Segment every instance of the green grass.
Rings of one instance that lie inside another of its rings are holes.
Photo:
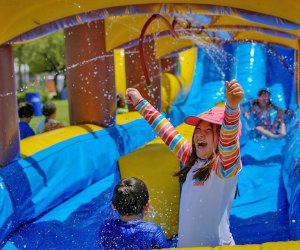
[[[66,100],[54,100],[50,102],[56,103],[55,104],[57,109],[56,120],[63,122],[67,127],[69,124],[69,118],[68,101]],[[38,117],[33,117],[33,118],[30,123],[30,125],[34,130],[36,133],[36,126],[38,122],[44,119],[44,116],[40,116]]]

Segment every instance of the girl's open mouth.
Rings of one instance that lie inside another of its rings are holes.
[[[207,143],[205,142],[201,142],[197,143],[198,148],[199,147],[203,147],[207,146]]]

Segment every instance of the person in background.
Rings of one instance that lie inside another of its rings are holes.
[[[117,94],[117,114],[123,114],[128,112],[128,107],[125,101],[125,99],[123,95],[121,94]]]
[[[29,124],[32,119],[34,113],[34,109],[32,105],[26,102],[22,103],[20,103],[18,108],[19,124],[20,138],[23,139],[34,135],[35,134],[33,130],[29,125]]]
[[[37,124],[36,131],[38,134],[41,133],[49,131],[55,129],[64,127],[64,124],[61,122],[55,120],[56,116],[56,106],[54,103],[50,102],[45,102],[42,109],[42,113],[45,117],[45,119],[41,121]]]
[[[270,93],[267,89],[263,89],[258,92],[258,97],[252,104],[250,108],[249,112],[245,112],[244,115],[247,120],[253,119],[255,126],[256,132],[256,137],[277,138],[283,138],[286,134],[286,126],[284,120],[284,111],[272,103],[270,99]],[[271,113],[274,109],[277,113],[273,123],[271,120]]]
[[[160,227],[152,223],[143,221],[143,217],[148,213],[150,204],[148,190],[144,182],[137,178],[131,177],[122,180],[115,186],[112,201],[112,209],[119,214],[120,218],[118,219],[113,218],[106,220],[104,224],[100,227],[99,234],[99,245],[101,249],[109,250],[113,249],[120,250],[128,250],[137,249],[141,250],[146,249],[168,248],[168,244],[165,235]]]

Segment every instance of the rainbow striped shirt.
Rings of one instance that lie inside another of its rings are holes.
[[[240,110],[238,109],[232,110],[226,105],[224,121],[221,128],[219,144],[219,154],[212,170],[221,178],[229,178],[237,174],[241,170],[241,163],[239,142],[238,138]],[[180,134],[178,132],[171,123],[146,100],[142,98],[136,105],[135,107],[143,116],[169,148],[173,151],[183,164],[186,164],[191,153],[192,146],[191,143]]]

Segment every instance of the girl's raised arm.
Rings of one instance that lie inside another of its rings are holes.
[[[231,82],[226,81],[226,100],[227,98],[225,113],[224,121],[222,125],[219,143],[220,161],[217,168],[217,172],[220,178],[229,178],[235,175],[240,171],[242,164],[241,165],[240,147],[239,143],[240,123],[240,115],[239,104],[244,96],[244,92],[240,84],[236,80],[232,80]]]
[[[126,90],[126,96],[127,100],[133,104],[136,110],[140,112],[143,116],[147,122],[148,122],[158,135],[170,149],[170,150],[174,152],[181,162],[185,165],[190,154],[191,150],[191,144],[180,134],[178,132],[174,127],[165,117],[165,116],[155,109],[148,101],[144,99],[136,89],[130,88]]]

